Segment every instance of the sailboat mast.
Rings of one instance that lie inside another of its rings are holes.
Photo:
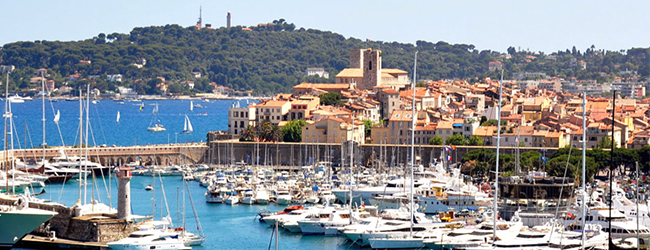
[[[5,192],[8,192],[9,188],[9,180],[8,176],[9,171],[8,160],[8,148],[7,150],[8,144],[7,135],[8,135],[7,131],[7,127],[9,115],[8,106],[9,108],[9,99],[6,97],[9,97],[8,93],[9,77],[9,72],[7,72],[6,81],[5,108],[4,119],[5,117],[4,132],[4,142],[3,146],[5,163],[5,173],[6,171],[5,180],[6,180],[5,187]]]
[[[79,151],[78,156],[81,157],[82,153],[82,146],[83,138],[82,140],[83,132],[83,117],[82,96],[82,90],[80,87],[79,94]],[[80,159],[79,161],[79,202],[83,201],[82,200],[82,187],[84,180],[84,178],[82,172],[82,167]]]
[[[496,232],[498,213],[498,193],[499,171],[499,151],[500,147],[501,113],[502,93],[503,79],[503,75],[504,71],[502,68],[501,77],[499,84],[499,100],[497,106],[497,116],[498,120],[497,125],[498,126],[497,131],[497,145],[496,154],[495,177],[495,182],[494,186],[495,186],[494,200],[493,223],[493,242],[496,241]]]
[[[88,157],[88,153],[89,123],[89,108],[90,100],[89,102],[90,92],[90,84],[88,84],[87,87],[86,110],[85,108],[86,112],[85,131],[85,143],[84,147],[85,151],[84,157]],[[87,197],[87,182],[85,186],[84,184],[84,202],[86,202]],[[88,170],[88,166],[87,161],[84,161],[84,166],[86,171]],[[91,189],[91,193],[93,194],[93,200],[94,198],[94,193],[93,189]],[[93,184],[94,182],[94,171],[92,171],[93,179]],[[83,158],[80,156],[79,160],[81,162]],[[86,183],[87,181],[87,175],[86,177]]]
[[[45,164],[45,153],[46,139],[45,128],[46,130],[45,110],[45,87],[44,82],[43,73],[41,70],[42,96],[42,145],[43,149],[42,154],[42,161],[43,167]]]
[[[583,249],[585,244],[585,231],[586,209],[586,152],[586,92],[583,92],[583,123],[582,127],[583,131],[582,138],[582,191],[581,189],[582,195],[582,226],[581,228],[582,232],[582,237],[581,237]]]
[[[412,87],[413,91],[412,106],[412,115],[411,138],[411,152],[410,185],[411,190],[410,191],[410,231],[409,236],[412,237],[413,232],[413,228],[414,220],[413,222],[414,206],[414,199],[413,195],[414,189],[414,171],[415,163],[414,146],[415,140],[414,135],[416,122],[415,113],[416,105],[415,101],[416,93],[415,87],[416,87],[417,58],[418,51],[416,51],[414,61],[414,69]]]
[[[614,244],[612,241],[611,224],[612,218],[611,220],[612,214],[612,180],[613,176],[612,172],[614,169],[614,146],[615,142],[614,133],[615,107],[616,94],[616,90],[613,90],[612,114],[612,118],[611,139],[610,163],[609,174],[609,207],[608,230],[608,245],[610,250]]]

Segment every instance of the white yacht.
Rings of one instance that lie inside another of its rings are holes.
[[[637,237],[637,224],[635,218],[628,218],[622,213],[615,209],[611,209],[611,232],[613,238],[619,238],[624,239]],[[585,221],[587,223],[600,225],[603,232],[609,232],[609,217],[610,209],[601,207],[597,208],[592,207],[588,211]],[[580,216],[576,216],[573,218],[566,218],[562,221],[567,228],[571,229],[580,228],[582,217]],[[650,229],[643,225],[639,225],[639,238],[643,239],[646,243],[650,238]]]
[[[249,189],[244,191],[242,199],[241,198],[240,203],[245,204],[251,205],[255,203],[254,191]]]
[[[298,221],[301,231],[303,235],[313,235],[334,234],[338,234],[338,227],[343,227],[350,224],[350,212],[348,209],[344,209],[328,206],[315,213],[308,216],[305,219]]]
[[[217,185],[209,185],[208,190],[205,194],[206,198],[206,202],[211,203],[222,203],[226,200],[229,190],[225,187]]]
[[[157,230],[147,230],[143,231],[136,231],[127,237],[118,241],[106,243],[112,250],[151,250],[149,249],[164,250],[191,249],[191,247],[187,247],[183,241],[179,239],[177,233],[159,231]]]
[[[268,191],[262,186],[260,185],[258,185],[256,190],[255,193],[255,198],[254,198],[256,203],[259,204],[265,205],[268,204],[270,199]]]
[[[276,204],[281,205],[287,205],[291,203],[292,199],[292,197],[288,191],[284,190],[280,190],[276,192]]]
[[[16,199],[18,206],[10,206],[0,205],[0,248],[10,248],[26,235],[57,214],[56,212],[48,211],[39,209],[29,208],[27,198],[23,197],[15,198],[11,197],[7,197],[7,199]]]

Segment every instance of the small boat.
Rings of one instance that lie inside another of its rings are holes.
[[[147,129],[148,131],[157,132],[166,131],[165,127],[161,124],[158,122],[160,122],[157,117],[158,111],[158,104],[155,104],[155,106],[152,113],[153,113],[153,116],[149,126]],[[142,109],[143,105],[142,107],[141,105],[141,111]]]
[[[145,188],[145,190],[150,191],[154,189],[152,185],[147,185]]]

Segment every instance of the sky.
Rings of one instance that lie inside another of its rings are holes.
[[[298,28],[303,27],[335,32],[344,36],[388,42],[414,43],[419,40],[432,42],[443,41],[450,43],[472,44],[479,50],[493,50],[505,52],[510,45],[520,50],[549,53],[574,47],[582,51],[594,44],[596,49],[617,50],[650,46],[650,1],[643,0],[615,1],[593,0],[547,0],[543,1],[523,0],[451,0],[447,1],[427,0],[416,1],[412,0],[390,1],[381,0],[275,1],[212,1],[190,0],[177,1],[165,0],[109,0],[99,1],[77,0],[45,1],[25,0],[15,1],[3,0],[0,18],[0,44],[22,41],[49,40],[71,41],[91,38],[101,33],[129,33],[134,27],[161,26],[168,24],[178,24],[185,27],[196,24],[199,16],[199,7],[202,6],[203,23],[218,27],[226,26],[226,15],[229,10],[232,14],[233,25],[250,26],[283,18]]]

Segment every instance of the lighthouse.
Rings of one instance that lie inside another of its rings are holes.
[[[129,220],[131,216],[131,201],[130,186],[130,182],[132,175],[128,168],[119,168],[116,174],[118,181],[118,219],[122,219]]]

